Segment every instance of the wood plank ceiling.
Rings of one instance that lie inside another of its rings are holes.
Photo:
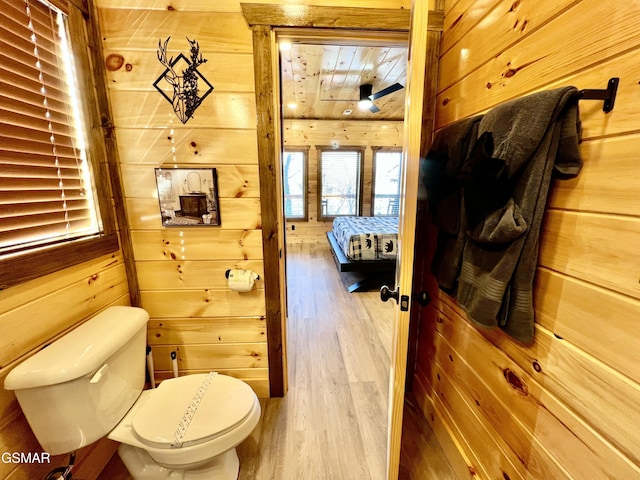
[[[404,120],[404,88],[375,100],[373,104],[381,110],[375,113],[357,108],[360,97],[360,85],[371,84],[374,94],[396,83],[406,86],[407,62],[407,48],[394,46],[364,46],[292,43],[290,49],[281,49],[282,101],[285,119],[386,120]]]

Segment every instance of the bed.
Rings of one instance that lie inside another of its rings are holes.
[[[327,234],[328,239],[337,268],[341,272],[360,273],[362,278],[348,287],[349,292],[365,290],[374,286],[379,286],[383,281],[392,279],[395,271],[397,247],[398,217],[357,217],[345,216],[335,218],[331,230]]]

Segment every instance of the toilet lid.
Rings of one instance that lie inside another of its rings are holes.
[[[232,429],[249,415],[254,405],[255,395],[252,389],[245,383],[232,377],[210,373],[184,376],[163,381],[132,420],[133,430],[140,440],[149,445],[160,448],[176,448],[198,444],[223,434]]]

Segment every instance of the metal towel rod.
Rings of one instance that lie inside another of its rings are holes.
[[[609,79],[607,89],[584,89],[579,92],[579,100],[604,100],[603,111],[607,113],[613,110],[618,87],[619,82],[619,78],[615,77]]]

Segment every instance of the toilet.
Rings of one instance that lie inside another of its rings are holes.
[[[13,391],[36,437],[45,451],[52,455],[70,453],[105,436],[121,443],[117,451],[133,478],[155,480],[237,479],[240,467],[235,447],[246,439],[256,427],[261,414],[259,400],[249,385],[232,377],[215,373],[187,375],[163,381],[157,388],[144,391],[147,311],[136,307],[114,306],[106,309],[14,368],[5,378],[4,388]]]

